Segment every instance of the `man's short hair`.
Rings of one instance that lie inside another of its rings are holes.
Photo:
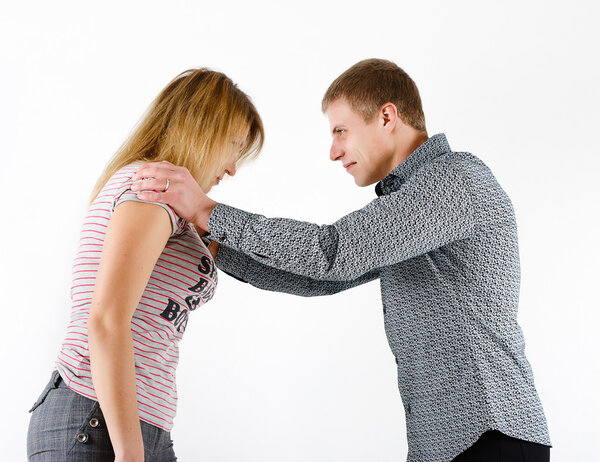
[[[400,118],[407,124],[420,131],[426,131],[425,120],[421,100],[417,86],[407,73],[394,63],[388,60],[372,58],[358,62],[343,73],[329,86],[322,100],[322,111],[326,112],[329,105],[339,99],[345,100],[355,112],[359,113],[367,123],[371,122],[384,104],[393,103],[396,107]]]

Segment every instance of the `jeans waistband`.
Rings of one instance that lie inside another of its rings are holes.
[[[52,373],[51,378],[51,383],[53,384],[53,388],[67,387],[58,370],[54,370]]]

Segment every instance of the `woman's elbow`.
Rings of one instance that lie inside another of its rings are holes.
[[[105,307],[96,306],[92,305],[87,322],[88,335],[95,337],[104,337],[121,334],[123,332],[130,332],[130,327],[131,317],[127,317],[115,310],[101,309]]]

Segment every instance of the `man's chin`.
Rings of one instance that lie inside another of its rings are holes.
[[[366,187],[374,184],[378,182],[376,180],[372,180],[361,178],[356,178],[355,176],[354,180],[356,185],[360,187]]]

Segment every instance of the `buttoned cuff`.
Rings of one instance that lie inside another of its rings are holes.
[[[252,215],[251,213],[223,204],[219,203],[214,208],[208,220],[209,238],[220,243],[234,248],[239,249],[242,242],[242,238],[246,224]]]

